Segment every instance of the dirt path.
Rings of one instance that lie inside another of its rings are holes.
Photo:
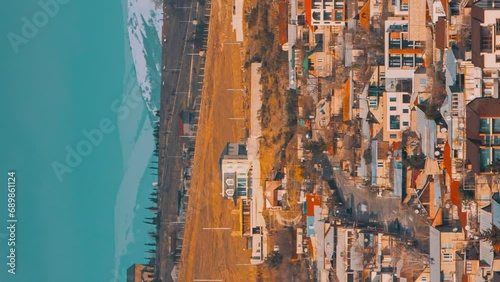
[[[234,41],[235,37],[231,27],[232,1],[224,0],[212,1],[212,11],[209,34],[208,49],[203,92],[202,104],[191,187],[189,194],[189,204],[184,235],[184,240],[179,275],[179,281],[192,281],[196,279],[219,279],[225,281],[241,281],[241,277],[249,277],[252,267],[236,265],[249,263],[250,252],[245,250],[247,241],[238,235],[232,236],[232,232],[239,228],[237,210],[232,201],[224,200],[221,196],[221,187],[219,167],[219,159],[226,143],[238,141],[243,137],[242,121],[230,120],[231,117],[243,117],[243,95],[237,91],[226,91],[231,88],[241,88],[242,80],[240,50],[237,45],[222,45],[223,42]],[[212,227],[232,228],[232,230],[203,230]]]

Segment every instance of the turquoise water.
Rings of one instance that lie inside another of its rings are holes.
[[[22,16],[31,19],[43,10],[36,1],[8,1],[1,10],[0,41],[2,101],[0,107],[0,209],[0,281],[56,281],[125,281],[126,269],[134,262],[145,263],[145,243],[150,241],[146,233],[152,228],[141,222],[150,214],[143,208],[150,205],[147,200],[155,177],[147,167],[153,157],[152,112],[145,105],[155,105],[159,99],[158,82],[152,81],[151,103],[144,103],[134,67],[127,29],[127,5],[119,1],[77,1],[59,0],[59,10],[48,16],[46,25],[42,16],[38,20],[38,30],[25,38],[22,33]],[[7,172],[11,170],[16,170],[16,275],[8,274],[7,217]],[[149,41],[150,54],[158,57],[160,41],[156,38]],[[147,57],[150,77],[158,74],[154,59]],[[8,36],[13,33],[24,37],[21,43]],[[79,155],[66,159],[72,149]],[[93,137],[85,136],[85,131],[94,133]]]

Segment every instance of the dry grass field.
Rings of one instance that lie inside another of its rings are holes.
[[[234,142],[243,137],[243,120],[229,120],[233,117],[239,118],[245,117],[244,104],[244,97],[241,92],[226,90],[233,88],[241,88],[243,83],[241,66],[240,49],[238,45],[223,45],[222,42],[230,42],[235,40],[235,36],[231,26],[232,1],[224,0],[213,0],[212,5],[212,12],[210,24],[207,58],[205,69],[202,104],[191,187],[189,194],[189,203],[179,275],[179,281],[192,281],[196,279],[210,279],[226,281],[245,281],[254,275],[255,267],[237,264],[249,264],[250,251],[246,250],[246,240],[238,235],[231,235],[238,232],[239,224],[238,209],[232,201],[221,198],[221,186],[219,166],[219,160],[224,147],[227,142]],[[232,228],[232,230],[204,230],[213,227]]]

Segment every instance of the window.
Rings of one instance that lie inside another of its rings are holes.
[[[400,67],[401,65],[401,57],[398,55],[389,55],[389,67]]]
[[[396,134],[390,134],[390,139],[394,139],[398,137],[397,136]]]
[[[413,67],[414,65],[414,56],[412,55],[403,55],[403,64],[404,66]]]
[[[395,106],[391,106],[390,109],[390,111],[396,111],[396,107]]]
[[[407,94],[403,94],[403,103],[410,103],[411,99],[411,96]]]
[[[397,98],[395,97],[390,97],[389,101],[390,99],[390,102],[396,102]]]
[[[317,69],[321,71],[323,70],[323,66],[318,66]]]
[[[493,132],[496,133],[500,133],[500,118],[493,118]]]
[[[443,247],[443,248],[448,249],[449,249],[453,248],[453,244],[447,243],[448,244],[444,244]]]
[[[403,124],[403,126],[409,126],[409,122],[405,121],[401,124]]]
[[[409,109],[403,109],[403,113],[409,113]]]
[[[496,55],[496,63],[499,63],[500,61],[500,56],[498,55]],[[498,27],[497,26],[497,28],[498,28]]]
[[[496,19],[496,27],[495,25],[496,29],[496,34],[499,34],[500,32],[500,19]]]
[[[398,115],[391,115],[389,121],[390,119],[390,129],[400,129],[400,116]]]
[[[377,162],[377,167],[382,168],[384,167],[384,163],[382,162]]]
[[[426,88],[427,86],[427,78],[421,78],[420,81],[420,88]]]
[[[444,253],[443,256],[443,261],[446,262],[452,262],[453,260],[453,254],[451,253]]]
[[[323,58],[317,58],[317,62],[319,63],[323,63]]]
[[[490,131],[490,119],[486,118],[482,118],[481,120],[480,118],[480,133],[489,133]]]

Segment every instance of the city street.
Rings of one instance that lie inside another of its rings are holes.
[[[347,179],[341,171],[335,170],[334,175],[339,192],[345,203],[345,209],[351,208],[353,219],[360,223],[377,222],[386,225],[397,219],[403,227],[411,226],[411,230],[413,233],[413,226],[412,222],[415,215],[411,215],[411,210],[401,208],[401,198],[385,194],[381,197],[371,194],[364,188],[356,188],[359,187],[363,187],[361,182],[354,182],[353,180]]]

